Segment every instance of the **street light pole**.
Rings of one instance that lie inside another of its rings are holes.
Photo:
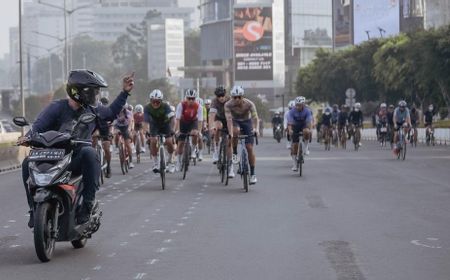
[[[22,43],[22,0],[19,0],[19,60],[20,66],[19,64],[20,72],[20,91],[22,110],[22,116],[25,117],[25,101],[23,89],[23,64]],[[24,127],[22,127],[21,134],[22,132],[22,137],[24,134]]]

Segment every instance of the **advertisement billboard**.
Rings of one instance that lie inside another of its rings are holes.
[[[246,7],[244,8],[234,8],[234,23],[233,27],[234,49],[234,69],[236,81],[264,81],[273,80],[273,41],[272,18],[272,7]]]
[[[400,19],[399,0],[373,0],[369,1],[365,0],[354,0],[354,43],[358,44],[371,38],[386,37],[399,34],[400,24]]]
[[[352,8],[350,0],[344,1],[346,0],[333,0],[333,17],[334,25],[333,23],[334,31],[334,47],[339,48],[345,47],[353,44],[352,33]]]

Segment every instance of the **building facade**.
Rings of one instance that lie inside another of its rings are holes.
[[[425,10],[424,17],[424,21],[425,29],[436,28],[446,25],[450,24],[450,0],[423,0],[424,10]]]
[[[184,44],[184,21],[181,19],[166,19],[156,22],[149,22],[147,30],[148,34],[148,44],[147,48],[148,60],[148,75],[149,80],[175,77],[180,78],[184,77],[184,72],[178,68],[185,67]]]

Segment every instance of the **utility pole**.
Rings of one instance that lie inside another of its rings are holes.
[[[20,66],[19,64],[20,72],[19,78],[20,80],[20,91],[22,110],[22,116],[25,117],[25,101],[23,89],[23,65],[22,44],[22,0],[19,0],[19,60]],[[24,127],[22,127],[21,134],[22,132],[22,136],[24,136]]]

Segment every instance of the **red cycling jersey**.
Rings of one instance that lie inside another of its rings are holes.
[[[135,124],[140,124],[144,122],[144,114],[142,113],[134,113],[134,116],[133,116]]]
[[[199,104],[196,102],[195,102],[190,105],[189,106],[187,101],[183,101],[182,104],[182,109],[181,120],[184,122],[189,122],[196,121],[199,108]]]

